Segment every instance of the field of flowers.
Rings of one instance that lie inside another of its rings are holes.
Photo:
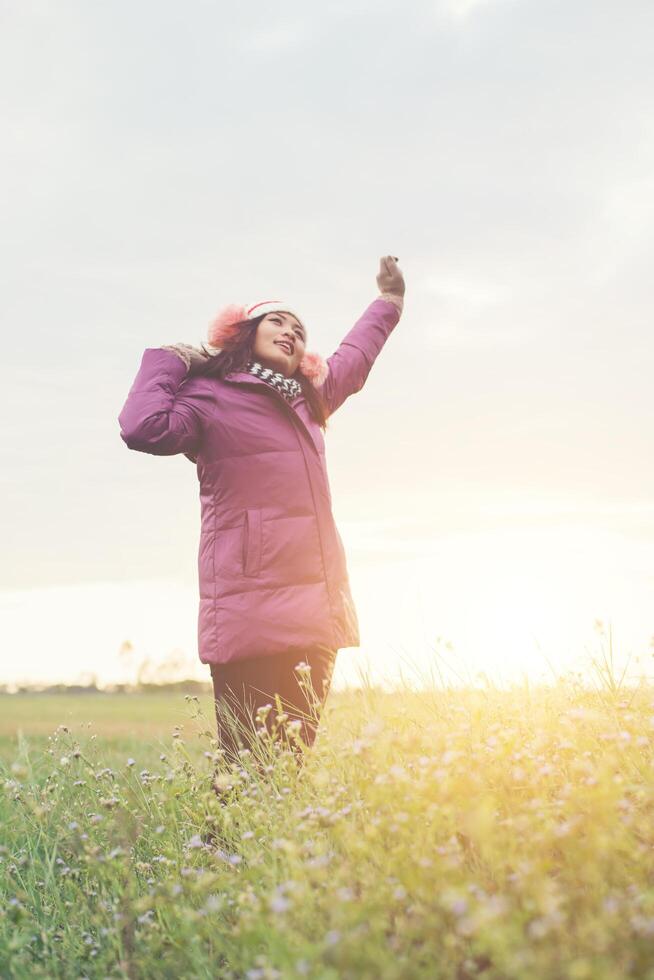
[[[654,688],[643,683],[632,689],[588,688],[570,677],[547,687],[449,689],[391,694],[370,687],[330,694],[317,742],[300,768],[290,750],[261,730],[260,749],[229,768],[218,753],[209,698],[81,697],[65,712],[66,698],[56,699],[60,722],[43,732],[49,709],[37,698],[6,696],[0,770],[0,976],[10,978],[322,978],[405,978],[601,980],[654,977]],[[147,704],[155,719],[148,730]],[[7,716],[19,734],[7,732]]]

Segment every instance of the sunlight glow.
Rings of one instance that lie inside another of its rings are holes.
[[[586,670],[598,643],[595,622],[613,623],[620,658],[632,655],[639,670],[649,668],[651,587],[654,547],[643,541],[581,525],[545,527],[537,525],[423,537],[407,522],[355,522],[341,527],[361,630],[361,646],[340,651],[333,681],[334,688],[361,682],[363,672],[372,682],[390,687],[407,682],[419,687],[439,679],[448,683],[480,683],[485,677],[497,685],[519,681],[523,678],[550,680],[573,669]],[[133,680],[140,667],[152,679],[172,671],[176,675],[208,680],[208,668],[198,662],[196,644],[196,584],[161,580],[36,589],[2,594],[3,649],[11,652],[4,665],[3,682],[81,682],[95,676],[101,684]]]

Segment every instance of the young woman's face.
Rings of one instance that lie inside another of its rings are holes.
[[[306,338],[304,328],[293,315],[285,312],[273,312],[266,315],[259,324],[256,332],[253,353],[254,358],[264,366],[280,372],[287,376],[292,376],[299,365],[305,352]]]

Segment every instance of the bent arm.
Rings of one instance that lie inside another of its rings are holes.
[[[323,384],[319,390],[328,409],[329,414],[333,414],[348,397],[362,388],[375,361],[387,339],[399,321],[402,310],[402,297],[380,294],[366,309],[359,319],[346,335],[336,350],[327,360],[329,372]]]
[[[143,354],[140,367],[118,418],[121,437],[130,449],[157,455],[168,455],[183,453],[197,454],[202,432],[202,420],[197,397],[192,397],[179,390],[187,376],[188,368],[183,358],[173,351],[165,348],[147,348]]]

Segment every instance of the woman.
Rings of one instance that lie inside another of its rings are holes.
[[[197,467],[201,508],[201,529],[198,560],[199,586],[198,644],[200,660],[210,666],[214,689],[219,742],[229,760],[237,761],[240,748],[249,746],[261,721],[274,734],[284,734],[284,721],[295,722],[294,744],[312,746],[339,648],[360,645],[357,615],[351,596],[343,544],[333,519],[323,436],[327,418],[364,385],[373,363],[401,316],[405,284],[395,257],[383,256],[376,279],[379,293],[326,362],[307,349],[307,325],[284,301],[268,301],[249,307],[227,306],[211,325],[207,344],[198,349],[183,343],[147,349],[119,417],[122,438],[129,448],[157,455],[185,454]]]

